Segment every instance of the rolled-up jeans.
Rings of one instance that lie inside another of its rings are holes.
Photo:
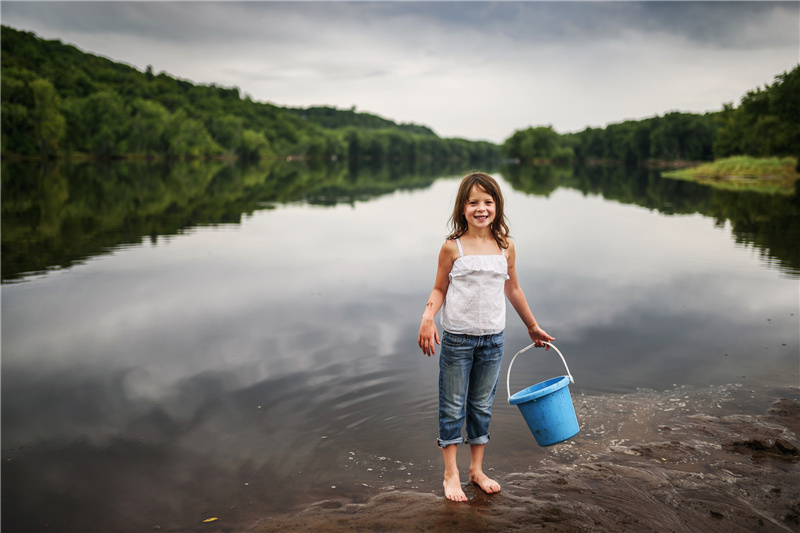
[[[460,334],[454,334],[444,331],[439,362],[439,431],[438,446],[444,447],[454,444],[486,444],[489,440],[489,427],[492,403],[496,392],[503,353],[504,333],[479,336]],[[462,438],[461,431],[465,421],[467,439]]]

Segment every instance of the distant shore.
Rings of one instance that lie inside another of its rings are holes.
[[[741,190],[754,190],[762,192],[773,192],[787,194],[794,193],[795,183],[800,177],[797,158],[787,157],[756,158],[745,156],[736,156],[685,168],[662,172],[662,177],[693,181],[719,188]]]

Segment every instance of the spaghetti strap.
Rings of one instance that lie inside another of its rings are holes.
[[[459,238],[457,238],[455,239],[459,252],[459,257],[463,257],[464,255],[461,243]]]

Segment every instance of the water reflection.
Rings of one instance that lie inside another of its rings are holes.
[[[142,239],[177,234],[195,226],[237,223],[257,210],[297,201],[327,206],[365,200],[394,192],[427,187],[440,175],[464,172],[457,162],[410,169],[402,163],[355,167],[336,163],[312,168],[304,165],[270,162],[241,166],[228,162],[131,163],[81,164],[43,162],[2,164],[2,281],[10,282],[30,273],[65,267],[121,245],[140,243]],[[525,166],[511,165],[501,171],[515,189],[530,194],[548,196],[560,188],[576,189],[584,194],[598,194],[610,200],[642,206],[666,214],[700,214],[713,218],[719,226],[730,223],[737,243],[755,247],[764,258],[792,277],[800,277],[800,251],[794,244],[800,236],[800,195],[789,196],[719,190],[686,182],[660,179],[656,169],[593,166],[589,167]]]
[[[794,245],[800,238],[800,180],[795,195],[765,194],[753,191],[727,191],[685,181],[661,179],[659,169],[629,168],[621,166],[596,166],[574,167],[513,165],[503,167],[502,173],[516,189],[531,194],[548,196],[560,188],[575,189],[587,195],[601,195],[606,199],[656,210],[664,214],[699,214],[712,218],[719,227],[730,223],[736,243],[754,247],[765,260],[776,266],[787,275],[796,278],[800,277],[800,248]]]
[[[268,162],[244,166],[229,162],[177,162],[168,164],[151,162],[120,162],[108,163],[22,162],[2,165],[2,280],[7,282],[29,273],[67,266],[122,245],[137,243],[148,237],[154,242],[159,236],[175,235],[190,227],[241,222],[242,217],[274,205],[301,201],[314,205],[333,205],[369,199],[396,191],[428,187],[438,175],[463,172],[460,163],[427,164],[421,167],[402,162],[353,168],[345,164],[310,166],[296,163]]]
[[[94,531],[154,529],[199,530],[207,513],[224,514],[223,528],[303,503],[338,497],[359,498],[391,486],[439,490],[440,474],[435,441],[436,359],[422,356],[415,344],[420,314],[435,274],[435,263],[461,170],[450,169],[451,178],[370,168],[356,174],[337,166],[311,169],[290,165],[242,168],[218,163],[167,168],[149,165],[34,167],[34,174],[3,171],[3,277],[2,303],[3,520],[10,531]],[[535,169],[505,169],[501,175],[517,249],[519,276],[536,313],[570,361],[577,394],[591,396],[745,383],[752,390],[796,385],[799,342],[795,251],[798,247],[795,200],[739,196],[617,169]],[[534,446],[514,407],[497,398],[492,462],[505,472],[518,472],[552,455]],[[564,372],[558,359],[533,350],[515,364],[513,382],[521,387]],[[508,353],[527,345],[524,328],[510,316],[506,338]],[[781,242],[769,225],[786,224]],[[584,427],[587,443],[602,431]]]

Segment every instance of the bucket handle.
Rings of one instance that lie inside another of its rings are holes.
[[[510,401],[511,396],[510,389],[510,379],[511,369],[514,362],[517,356],[533,347],[534,347],[535,343],[532,343],[515,354],[515,355],[512,359],[508,369],[507,380],[507,384],[508,400]],[[565,366],[568,375],[571,383],[574,383],[574,380],[570,372],[564,357],[558,348],[553,344],[544,340],[542,344],[548,345],[553,348],[557,352]]]

